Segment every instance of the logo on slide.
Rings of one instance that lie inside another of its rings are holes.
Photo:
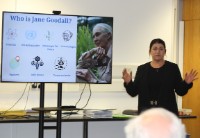
[[[39,56],[36,56],[32,62],[31,61],[31,65],[35,66],[37,70],[38,68],[39,70],[39,67],[44,65],[44,63]]]
[[[16,57],[10,60],[10,65],[9,63],[10,67],[10,68],[15,69],[20,65],[20,58],[21,57],[17,56]]]
[[[17,36],[16,29],[8,29],[7,34],[7,38],[9,39],[13,39],[14,40]]]
[[[67,66],[67,60],[66,60],[62,57],[58,57],[55,61],[54,63],[55,67],[55,69],[60,70],[64,70]]]
[[[63,37],[64,41],[68,41],[72,38],[73,34],[71,31],[67,30],[63,32]]]
[[[49,41],[53,40],[53,33],[49,31],[47,31],[46,35],[45,33],[45,38]]]
[[[26,31],[26,33],[25,34],[27,39],[30,40],[34,40],[36,37],[36,32],[34,31]]]

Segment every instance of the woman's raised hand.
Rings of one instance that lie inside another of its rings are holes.
[[[126,69],[125,67],[122,72],[122,78],[127,85],[132,79],[132,71],[128,71],[127,67]]]
[[[192,83],[194,80],[198,79],[197,76],[198,72],[197,71],[192,69],[190,72],[185,74],[185,82],[188,84]]]

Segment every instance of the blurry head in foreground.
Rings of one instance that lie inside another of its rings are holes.
[[[180,119],[174,114],[164,109],[160,108],[153,108],[148,110],[147,110],[142,113],[137,117],[130,120],[125,128],[126,138],[184,138],[186,137],[185,126],[182,124]]]

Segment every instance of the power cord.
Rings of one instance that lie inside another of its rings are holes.
[[[26,89],[28,85],[28,84],[27,82],[24,90],[22,94],[18,100],[9,108],[3,112],[0,113],[0,115],[4,115],[5,114],[10,110],[17,105],[17,103],[21,100],[24,95],[26,91]]]
[[[78,100],[75,105],[76,107],[77,105],[80,101],[81,99],[86,86],[86,82],[82,91]]]
[[[25,105],[24,110],[26,110],[26,108],[28,101],[31,88],[30,84],[29,87],[27,95],[26,101]]]
[[[88,104],[92,94],[90,84],[89,82],[89,89],[90,93],[88,99],[86,103],[81,109],[84,109]]]
[[[88,104],[91,97],[92,92],[91,91],[90,83],[88,83],[89,85],[89,89],[90,93],[88,98],[86,104],[82,107],[79,109],[84,109]],[[84,92],[86,87],[86,82],[82,91],[78,100],[75,105],[77,108],[77,105],[80,101],[82,98],[82,96]],[[71,110],[71,113],[69,113],[63,117],[67,117],[66,116],[68,117],[65,119],[69,119],[72,114],[73,116],[74,112],[73,111],[75,110]],[[76,113],[77,113],[81,110],[77,110]]]

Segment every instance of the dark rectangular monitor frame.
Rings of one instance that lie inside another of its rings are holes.
[[[18,12],[2,11],[2,37],[1,60],[1,82],[21,82],[66,83],[84,83],[107,84],[112,84],[112,44],[111,47],[111,52],[109,68],[110,68],[109,75],[109,80],[101,79],[97,69],[100,65],[93,68],[90,67],[86,68],[77,68],[78,62],[79,64],[79,59],[83,53],[95,48],[95,44],[92,38],[93,37],[92,30],[93,26],[99,23],[103,23],[107,24],[113,29],[113,17],[97,16],[73,15],[68,15],[60,14],[62,15],[39,13],[22,12]],[[87,71],[93,78],[89,81],[84,79],[77,75],[77,71]],[[113,39],[113,34],[111,31],[112,37]],[[109,67],[107,63],[106,68]]]

